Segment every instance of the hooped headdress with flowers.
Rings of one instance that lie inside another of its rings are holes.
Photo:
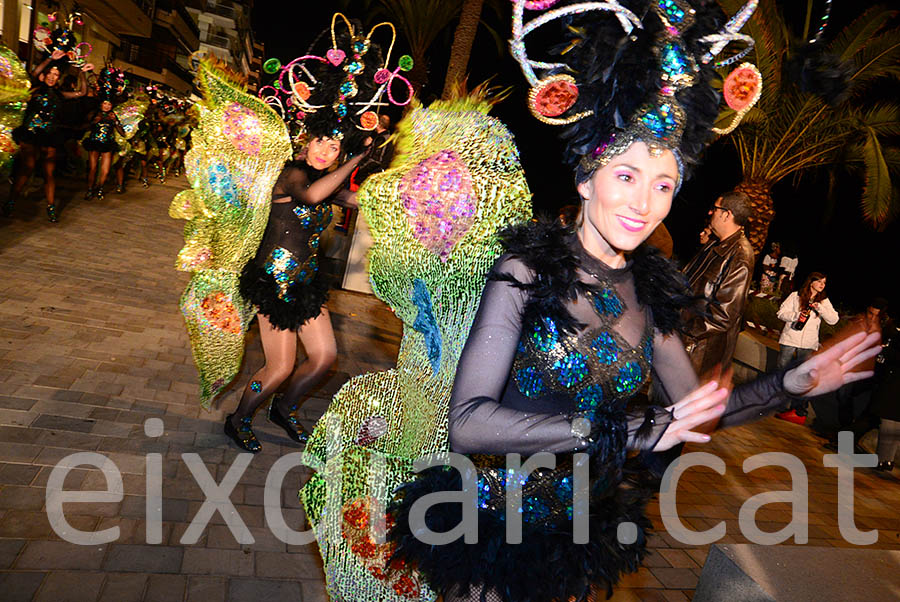
[[[102,101],[107,101],[114,102],[119,99],[124,95],[128,82],[125,72],[116,68],[107,65],[100,73],[97,80],[98,90],[98,98]]]
[[[728,132],[712,128],[719,114],[720,94],[711,86],[719,68],[737,62],[752,49],[753,39],[739,32],[755,10],[758,0],[751,0],[729,20],[714,0],[608,0],[604,2],[577,2],[569,0],[514,1],[512,51],[531,86],[528,106],[534,116],[546,124],[561,125],[567,162],[577,166],[576,179],[580,182],[636,141],[644,141],[654,154],[668,148],[676,156],[682,181],[715,134]],[[738,113],[727,131],[731,131],[760,95],[761,83],[757,69],[746,62],[727,78],[724,89],[727,102]],[[553,20],[563,24],[563,41],[548,50],[555,62],[534,61],[526,51],[526,35]],[[743,46],[726,59],[716,59],[733,41]],[[541,14],[525,22],[525,11]]]
[[[377,24],[366,33],[359,22],[350,20],[340,13],[334,13],[330,29],[323,31],[306,53],[283,66],[275,59],[269,59],[264,66],[264,71],[277,76],[273,84],[260,89],[259,96],[280,113],[292,131],[306,137],[329,137],[341,140],[345,149],[352,152],[361,148],[363,141],[377,126],[380,111],[390,105],[405,106],[413,97],[413,88],[399,72],[411,69],[413,60],[407,56],[400,57],[398,66],[391,71],[389,64],[396,36],[394,26],[387,22]],[[373,34],[382,28],[390,29],[390,43],[385,54],[372,38]]]

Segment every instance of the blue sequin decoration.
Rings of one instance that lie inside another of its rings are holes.
[[[555,321],[549,318],[543,318],[541,322],[534,325],[533,330],[531,334],[531,338],[536,349],[542,352],[550,352],[559,340],[559,333]]]
[[[412,300],[418,310],[413,326],[416,331],[421,332],[424,336],[429,360],[434,374],[439,372],[442,350],[442,339],[440,330],[433,314],[431,296],[426,284],[423,280],[416,278],[413,282]]]
[[[656,137],[664,140],[668,140],[678,128],[678,124],[675,118],[675,111],[671,104],[663,103],[644,113],[640,118],[642,122]]]
[[[602,402],[604,398],[603,387],[598,384],[594,384],[585,387],[578,392],[575,396],[576,410],[582,412],[590,412],[595,410]]]
[[[228,204],[240,208],[240,204],[235,186],[227,167],[223,163],[215,162],[209,166],[207,173],[207,178],[211,190],[214,195],[220,197]]]
[[[347,67],[347,72],[351,74],[356,75],[362,72],[365,66],[360,62],[354,61],[349,63]]]
[[[684,20],[685,15],[685,11],[679,6],[675,0],[658,0],[658,5],[663,12],[670,23],[675,24],[679,23]]]
[[[341,93],[347,96],[351,95],[355,90],[353,82],[346,82],[341,85],[339,89]]]
[[[690,68],[690,64],[682,47],[678,43],[670,42],[663,47],[661,55],[661,66],[663,71],[668,77],[673,79],[689,72]]]
[[[542,500],[536,496],[527,496],[523,501],[524,518],[525,522],[540,521],[544,520],[550,516],[550,507]]]
[[[613,289],[605,288],[597,294],[591,295],[595,310],[599,313],[609,315],[613,318],[620,316],[623,311],[622,303]]]
[[[528,367],[519,370],[516,374],[516,381],[520,392],[527,397],[535,397],[541,394],[544,389],[544,383],[538,371],[533,367]]]
[[[642,348],[643,355],[646,362],[652,363],[653,355],[653,340],[652,336],[646,336],[643,343]]]
[[[558,499],[565,504],[566,510],[567,518],[571,520],[573,516],[573,478],[567,476],[558,481],[555,486],[555,494]]]
[[[564,357],[558,360],[553,364],[552,369],[557,372],[557,381],[564,387],[569,388],[581,382],[588,374],[588,367],[586,359],[583,354],[576,352],[571,352]]]
[[[342,117],[346,116],[347,112],[347,108],[346,104],[340,104],[336,105],[335,110],[336,114],[340,117]]]
[[[594,339],[590,345],[591,349],[596,353],[598,361],[602,364],[607,365],[612,365],[618,361],[621,350],[616,342],[608,332],[604,332]]]
[[[259,393],[262,389],[262,385],[261,381],[257,380],[253,380],[250,384],[250,389],[254,392]]]
[[[630,394],[636,391],[642,383],[643,373],[641,366],[636,362],[628,362],[625,366],[621,368],[615,380],[615,387],[617,392],[625,394]]]

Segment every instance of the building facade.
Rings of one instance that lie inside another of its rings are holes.
[[[231,0],[187,0],[187,10],[195,17],[199,30],[199,48],[202,54],[212,55],[228,64],[233,70],[247,78],[248,88],[252,93],[258,89],[263,57],[263,46],[255,41],[250,26],[250,13],[252,9],[252,0],[235,1]]]
[[[183,0],[54,0],[0,0],[2,20],[2,41],[30,65],[39,57],[32,49],[33,30],[40,25],[53,29],[57,22],[50,19],[64,19],[72,15],[78,16],[72,27],[78,39],[91,45],[92,51],[88,60],[96,66],[96,72],[108,63],[129,72],[136,82],[160,84],[186,95],[193,91],[193,78],[188,67],[190,55],[200,47],[200,31],[191,14],[187,11]]]

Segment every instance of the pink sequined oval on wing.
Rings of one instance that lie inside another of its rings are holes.
[[[252,155],[258,155],[261,149],[261,139],[262,127],[256,114],[249,109],[236,102],[232,102],[225,108],[223,118],[223,133],[236,148]]]
[[[443,150],[424,160],[404,176],[399,185],[399,191],[408,222],[419,242],[443,261],[447,260],[454,244],[463,237],[473,224],[477,202],[471,174],[465,164],[453,150]]]

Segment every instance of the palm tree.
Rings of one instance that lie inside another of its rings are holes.
[[[413,66],[407,77],[418,93],[428,81],[428,62],[426,52],[440,33],[458,16],[464,0],[379,0],[383,8],[383,13],[399,30],[409,45]]]
[[[880,6],[869,9],[841,31],[823,50],[838,60],[849,77],[845,99],[832,105],[815,94],[803,91],[785,72],[786,63],[810,37],[808,20],[800,44],[793,43],[786,21],[773,0],[763,0],[746,28],[757,44],[748,59],[757,65],[763,75],[764,87],[759,104],[746,115],[740,127],[725,139],[737,149],[744,177],[735,189],[748,194],[755,211],[748,229],[748,236],[757,251],[761,250],[775,212],[771,191],[774,184],[789,176],[797,176],[815,169],[845,166],[863,177],[862,213],[874,228],[883,228],[897,213],[897,184],[900,180],[900,150],[890,142],[890,137],[900,135],[900,105],[893,99],[874,103],[865,101],[865,93],[872,91],[875,84],[900,80],[900,29],[896,25],[897,12]],[[719,0],[725,11],[732,15],[743,4],[743,0]],[[727,110],[720,121],[722,125],[730,121],[733,112]]]
[[[464,80],[471,52],[481,15],[484,0],[464,0],[450,53],[450,57],[442,95],[443,99],[449,99],[455,87],[460,81]]]

